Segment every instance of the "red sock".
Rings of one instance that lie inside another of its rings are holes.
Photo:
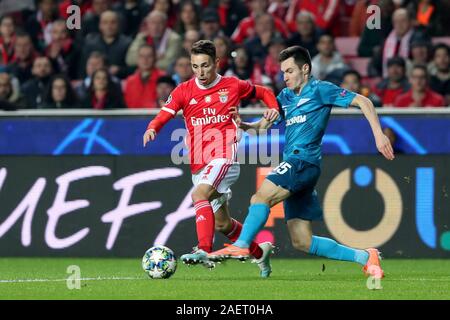
[[[231,231],[227,234],[226,235],[230,241],[234,243],[239,237],[240,234],[242,229],[242,224],[238,221],[234,219],[230,219],[232,220],[232,226]],[[249,250],[251,255],[255,257],[257,259],[261,258],[262,254],[262,250],[257,243],[253,241],[250,245]]]
[[[198,242],[198,248],[210,253],[212,250],[213,241],[215,225],[215,220],[212,208],[208,200],[194,202],[194,206],[196,214],[196,226]]]

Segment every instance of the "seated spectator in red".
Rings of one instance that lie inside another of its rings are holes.
[[[43,102],[37,108],[44,109],[55,109],[74,108],[78,107],[77,98],[68,78],[64,75],[60,74],[52,77],[47,87],[45,92]]]
[[[69,34],[65,20],[60,19],[55,21],[52,25],[51,32],[51,42],[45,50],[46,55],[50,58],[53,65],[57,71],[68,75],[70,79],[78,79],[78,66],[79,52]]]
[[[200,33],[200,38],[206,40],[213,40],[216,36],[220,35],[224,35],[224,33],[221,29],[220,22],[220,18],[217,12],[214,8],[206,8],[201,12]]]
[[[186,32],[190,30],[194,30],[198,31],[200,28],[200,9],[198,5],[192,0],[183,0],[179,5],[179,14],[178,19],[175,25],[174,30],[180,35],[185,35]]]
[[[231,45],[230,39],[226,36],[216,36],[213,41],[215,45],[217,57],[219,60],[217,71],[219,74],[223,75],[228,69],[231,62],[231,55],[230,57],[231,49]]]
[[[22,95],[24,99],[25,108],[37,108],[43,101],[43,97],[47,86],[53,73],[53,69],[49,58],[45,56],[41,56],[36,58],[33,63],[32,73],[33,77],[22,85],[21,90]]]
[[[321,32],[316,28],[314,20],[314,16],[310,13],[306,11],[302,11],[297,14],[296,21],[296,30],[287,41],[287,45],[290,46],[298,45],[303,47],[307,49],[312,57],[318,54],[317,45]]]
[[[35,50],[30,36],[26,33],[18,31],[16,35],[14,46],[14,55],[11,61],[7,66],[6,70],[8,73],[12,73],[19,81],[21,85],[32,77],[31,71],[33,62],[37,56],[37,52]]]
[[[128,66],[137,66],[138,51],[141,46],[145,44],[151,45],[155,47],[157,56],[156,60],[157,62],[156,66],[164,71],[168,71],[178,55],[180,54],[182,46],[182,40],[180,36],[170,28],[166,27],[167,23],[167,15],[159,11],[153,11],[146,17],[145,21],[146,25],[144,30],[138,34],[131,44],[126,55],[126,62]]]
[[[349,32],[348,36],[353,37],[359,37],[364,31],[369,14],[367,12],[368,7],[372,5],[378,5],[379,0],[361,0],[356,2],[352,12],[351,17],[349,28]]]
[[[244,45],[249,52],[253,60],[256,64],[263,65],[264,61],[267,56],[270,42],[273,38],[282,36],[276,31],[274,24],[274,19],[269,13],[263,13],[255,17],[255,36],[245,41]]]
[[[126,65],[125,60],[128,48],[131,43],[131,38],[124,35],[120,34],[119,21],[119,17],[117,13],[113,11],[106,11],[101,14],[99,27],[100,29],[100,33],[91,34],[86,37],[82,53],[82,66],[85,66],[88,58],[92,52],[97,51],[107,55],[109,63],[109,73],[112,75],[122,79],[129,75],[132,70]]]
[[[342,69],[346,67],[346,65],[340,53],[336,49],[333,36],[329,34],[324,34],[320,36],[317,46],[319,53],[311,59],[312,65],[312,70],[311,75],[317,79],[321,80],[325,79],[327,75],[338,69]]]
[[[353,70],[349,70],[344,72],[343,76],[343,80],[340,86],[345,89],[362,95],[368,98],[373,103],[375,107],[381,107],[382,105],[381,99],[375,94],[371,92],[370,88],[362,85],[361,76],[357,71]]]
[[[112,80],[110,75],[107,69],[102,68],[93,72],[92,79],[87,96],[84,100],[82,105],[84,108],[103,109],[107,109],[124,108],[125,106],[121,89],[119,85],[115,84]]]
[[[113,6],[113,10],[119,13],[122,19],[122,33],[132,38],[134,38],[139,31],[142,22],[145,17],[150,11],[150,5],[143,0],[126,0],[124,1],[119,1]]]
[[[135,73],[126,79],[124,85],[124,98],[128,108],[153,108],[157,107],[157,94],[156,90],[157,80],[165,73],[155,67],[156,58],[155,55],[155,51],[153,47],[145,44],[138,51],[138,67]]]
[[[35,47],[39,52],[43,52],[45,48],[51,41],[51,30],[53,22],[57,19],[59,14],[56,0],[38,0],[38,9],[36,13],[31,15],[28,19],[26,23],[25,28],[30,35],[33,41]]]
[[[295,20],[297,13],[304,10],[310,12],[315,18],[315,22],[318,27],[322,30],[332,32],[334,36],[340,36],[340,29],[338,17],[339,7],[339,0],[291,0],[290,6],[286,15],[286,21],[290,30],[295,33],[296,29],[296,25]]]
[[[446,105],[449,106],[450,104],[450,47],[445,44],[439,44],[435,46],[434,51],[433,60],[429,68],[431,76],[430,79],[430,88],[434,91],[442,95],[446,98]]]
[[[411,88],[408,92],[397,97],[394,103],[394,107],[442,107],[446,106],[445,101],[443,97],[437,93],[431,90],[428,86],[428,74],[426,66],[417,65],[413,67],[410,77]]]
[[[392,17],[393,29],[385,41],[382,56],[383,76],[387,76],[387,61],[391,58],[397,56],[407,59],[409,55],[410,51],[410,40],[414,33],[413,28],[413,22],[407,10],[403,8],[395,10],[395,11]]]
[[[13,80],[9,74],[5,72],[0,72],[0,109],[7,110],[14,110],[18,109],[21,105],[20,94],[18,87],[13,84]]]
[[[268,8],[267,11],[269,13],[273,16],[278,18],[284,21],[287,11],[289,7],[289,1],[281,0],[270,0],[270,3]]]
[[[255,35],[255,17],[260,14],[268,12],[269,0],[251,0],[249,4],[251,11],[250,15],[242,20],[241,20],[239,24],[233,33],[231,39],[234,43],[239,44],[243,44],[244,40],[252,37]],[[283,20],[273,15],[274,19],[274,23],[276,30],[286,38],[289,36],[289,32]]]
[[[165,105],[172,91],[175,89],[176,85],[175,81],[169,76],[161,76],[157,81],[157,85],[156,89],[157,93],[157,105],[160,109],[161,108]]]
[[[92,4],[90,10],[87,11],[82,18],[81,25],[81,29],[77,34],[80,39],[84,39],[88,34],[100,32],[99,28],[100,20],[100,16],[105,12],[111,9],[111,0],[92,0]]]
[[[14,53],[15,31],[15,25],[14,20],[12,16],[6,16],[8,15],[0,17],[0,65],[7,65],[13,59]]]
[[[178,57],[175,63],[174,70],[172,77],[176,84],[177,85],[188,80],[192,78],[193,74],[189,55],[180,55],[182,56]]]
[[[216,10],[220,18],[220,24],[221,28],[226,36],[230,37],[232,35],[239,23],[241,21],[249,15],[246,5],[244,4],[242,0],[210,0],[208,6],[210,8]]]
[[[396,98],[400,95],[407,92],[410,88],[410,85],[406,76],[406,63],[404,59],[400,57],[393,57],[388,62],[388,76],[378,83],[374,89],[375,93],[381,98],[383,106],[386,107],[392,107]]]

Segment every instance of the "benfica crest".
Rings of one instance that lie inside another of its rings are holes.
[[[229,93],[227,89],[222,89],[218,91],[219,99],[221,103],[226,103],[228,100],[228,95]]]

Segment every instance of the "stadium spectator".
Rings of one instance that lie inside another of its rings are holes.
[[[49,57],[42,56],[36,58],[33,63],[32,72],[33,77],[24,83],[21,88],[21,92],[24,98],[25,108],[35,108],[43,102],[43,98],[45,90],[50,80],[53,70]]]
[[[241,20],[239,24],[233,33],[231,39],[234,43],[241,44],[245,41],[243,40],[253,37],[255,34],[255,17],[268,11],[269,0],[251,0],[249,4],[251,11],[249,16]],[[288,38],[289,32],[283,20],[276,16],[272,15],[274,18],[274,23],[276,30],[284,36],[282,37]]]
[[[105,109],[124,108],[125,106],[122,93],[120,86],[114,83],[107,69],[102,68],[95,71],[92,76],[92,80],[89,89],[88,94],[84,100],[83,107],[97,109]]]
[[[370,88],[362,85],[362,81],[361,76],[357,71],[353,70],[348,70],[344,72],[342,82],[340,86],[345,89],[362,95],[368,98],[373,103],[375,107],[381,107],[382,105],[381,99],[375,94],[371,92]]]
[[[218,73],[222,75],[227,71],[231,62],[231,57],[230,55],[231,51],[231,47],[232,45],[230,39],[226,36],[216,36],[213,41],[216,48],[216,53],[217,57],[219,60],[219,64],[217,70]]]
[[[51,30],[53,22],[57,19],[59,14],[57,5],[56,0],[38,0],[38,8],[37,12],[31,15],[28,19],[25,26],[26,31],[30,34],[32,40],[35,47],[38,51],[43,52],[46,47],[51,41]]]
[[[410,49],[410,40],[414,33],[412,21],[407,10],[403,8],[400,8],[395,11],[392,18],[393,29],[389,35],[384,43],[382,58],[383,72],[383,76],[387,76],[387,61],[391,58],[397,56],[407,59],[409,55]]]
[[[144,44],[148,44],[155,47],[157,55],[157,62],[156,66],[160,69],[167,71],[173,63],[178,55],[180,54],[182,46],[182,41],[180,36],[170,28],[166,28],[167,22],[167,15],[159,11],[153,11],[145,18],[146,26],[144,31],[139,33],[138,34],[130,46],[126,56],[126,63],[130,66],[136,66],[137,62],[139,48]]]
[[[161,76],[157,81],[157,85],[156,89],[157,93],[157,107],[162,108],[168,100],[169,97],[172,91],[175,89],[176,85],[175,81],[169,76]]]
[[[20,92],[18,86],[18,82],[16,78],[16,86],[13,82],[14,80],[7,72],[0,72],[0,108],[4,110],[15,110],[19,108],[21,104],[20,97]]]
[[[31,38],[27,33],[17,32],[15,41],[14,46],[14,55],[10,63],[7,67],[6,70],[14,75],[19,81],[22,84],[29,80],[32,76],[31,70],[34,59],[37,57],[37,53],[34,48]]]
[[[306,11],[302,11],[297,14],[296,21],[296,26],[297,28],[295,32],[293,32],[287,42],[288,46],[299,45],[307,49],[312,57],[318,54],[317,45],[321,32],[315,27],[314,16],[310,13]]]
[[[380,21],[379,28],[369,28],[366,24],[365,26],[360,39],[358,47],[358,56],[363,57],[373,57],[373,73],[377,76],[381,75],[382,63],[381,61],[382,57],[382,45],[392,29],[392,15],[395,10],[394,4],[392,0],[378,0],[378,5],[380,9]],[[357,5],[363,2],[361,0]],[[365,14],[364,18],[366,18]]]
[[[172,0],[153,0],[153,6],[151,10],[152,11],[157,11],[162,13],[166,15],[167,17],[166,26],[172,29],[173,29],[176,23],[177,19],[177,14],[175,10],[176,9]]]
[[[407,5],[408,10],[412,13],[412,15],[415,19],[415,24],[422,27],[426,28],[427,32],[430,36],[441,36],[445,34],[445,30],[442,28],[446,25],[442,23],[442,19],[444,15],[446,6],[440,3],[444,1],[426,0],[411,0]],[[448,15],[446,18],[448,19]]]
[[[157,80],[165,73],[155,67],[156,59],[156,55],[154,47],[145,43],[138,51],[138,58],[137,65],[138,67],[135,73],[126,79],[123,88],[125,102],[128,108],[154,108],[158,106],[157,101],[157,91],[156,93]]]
[[[270,3],[268,8],[267,11],[269,13],[273,16],[278,18],[284,21],[287,11],[289,7],[289,2],[284,0],[270,0]]]
[[[339,0],[292,0],[286,15],[286,21],[290,30],[293,32],[297,31],[295,18],[298,12],[303,11],[308,11],[314,16],[317,27],[324,31],[332,32],[334,36],[340,36],[340,29],[338,16],[339,6]]]
[[[142,22],[147,15],[150,11],[150,5],[143,0],[126,0],[117,2],[113,7],[114,11],[118,12],[120,16],[123,20],[121,33],[130,37],[134,38],[139,31]]]
[[[46,55],[51,59],[52,64],[58,72],[68,75],[70,79],[76,79],[78,76],[78,65],[79,53],[78,49],[71,38],[67,29],[65,20],[61,19],[54,21],[51,29],[51,41],[45,51]]]
[[[74,89],[80,101],[84,101],[88,94],[92,79],[92,75],[95,71],[99,69],[108,67],[107,60],[106,56],[100,52],[94,51],[90,55],[87,61],[85,69],[86,77],[74,85]],[[120,81],[117,77],[112,76],[112,81],[119,85]]]
[[[184,54],[188,54],[189,55],[193,44],[199,40],[200,40],[200,32],[196,30],[190,30],[186,31],[183,38],[182,47],[182,51],[184,51]]]
[[[200,9],[198,5],[192,0],[183,0],[179,6],[179,14],[177,22],[175,26],[175,30],[178,34],[183,35],[190,30],[200,30]]]
[[[274,26],[274,21],[272,16],[266,12],[255,17],[255,36],[245,41],[244,44],[253,60],[256,64],[263,65],[264,61],[267,56],[270,42],[273,38],[281,36],[276,30]]]
[[[381,81],[381,82],[377,84],[374,90],[377,95],[381,98],[384,107],[389,107],[393,106],[396,97],[406,92],[410,89],[410,85],[406,76],[406,63],[404,59],[400,57],[395,57],[388,60],[388,76]]]
[[[72,87],[70,82],[66,76],[62,74],[59,74],[52,77],[46,89],[43,101],[37,108],[53,109],[74,108],[78,107],[77,99],[74,91]]]
[[[270,78],[264,74],[261,65],[255,65],[252,60],[249,53],[246,48],[242,46],[238,46],[232,53],[232,61],[230,69],[223,75],[228,76],[235,76],[242,80],[250,81],[252,84],[257,85],[271,86],[272,84]]]
[[[87,59],[92,52],[97,51],[102,53],[108,56],[110,74],[122,79],[131,73],[125,62],[126,53],[131,42],[130,38],[119,33],[119,18],[117,13],[113,11],[106,11],[101,14],[100,21],[100,34],[95,33],[87,35],[82,52],[82,66],[85,66]]]
[[[83,16],[81,23],[81,30],[76,34],[80,36],[80,42],[88,35],[92,33],[100,33],[99,25],[100,27],[100,18],[103,13],[111,9],[111,5],[110,0],[92,0],[92,6],[90,10]]]
[[[409,59],[406,61],[407,65],[407,75],[409,75],[414,65],[426,65],[430,62],[431,54],[432,42],[428,39],[418,38],[411,40],[410,49]]]
[[[15,25],[14,20],[12,16],[7,16],[7,15],[0,18],[0,65],[6,65],[13,59],[14,53],[15,31]]]
[[[433,60],[430,67],[430,88],[438,93],[442,95],[446,98],[446,105],[449,106],[450,104],[450,47],[445,44],[439,44],[435,46],[434,51]]]
[[[417,65],[413,67],[410,77],[411,89],[407,92],[397,97],[394,104],[395,107],[445,107],[445,101],[443,97],[437,93],[431,90],[428,86],[428,72],[426,66],[421,65]]]
[[[209,0],[209,8],[215,9],[219,16],[220,27],[228,38],[231,36],[240,22],[249,15],[246,5],[240,0]]]
[[[220,18],[217,12],[214,8],[205,8],[201,14],[200,33],[200,38],[206,40],[213,40],[216,36],[221,35],[225,35],[221,29],[220,22]]]
[[[60,18],[67,19],[69,16],[69,12],[68,14],[67,10],[71,5],[75,5],[79,7],[81,15],[83,18],[85,14],[91,10],[92,10],[92,0],[61,0],[58,6],[59,14]]]
[[[264,72],[270,79],[274,87],[276,93],[282,90],[285,86],[284,77],[280,67],[279,56],[280,52],[286,48],[287,48],[286,41],[281,37],[276,37],[271,40],[269,45],[268,54],[265,60],[263,68]]]
[[[357,1],[353,9],[349,26],[348,36],[353,37],[359,37],[363,32],[365,28],[368,17],[367,10],[369,6],[374,5],[378,5],[379,0],[361,0]]]
[[[325,79],[327,75],[336,70],[346,68],[346,65],[340,53],[336,50],[333,36],[329,34],[324,34],[320,36],[317,48],[319,52],[312,60],[312,70],[311,74],[317,79],[321,80]]]
[[[189,55],[180,55],[182,56],[178,57],[175,63],[174,68],[174,72],[171,78],[175,81],[176,85],[180,85],[179,84],[192,78],[193,74]]]

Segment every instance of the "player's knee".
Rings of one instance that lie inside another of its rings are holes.
[[[196,189],[192,192],[191,196],[192,200],[194,203],[200,201],[208,200],[208,194],[202,190],[200,189]]]
[[[267,199],[262,193],[258,192],[252,196],[251,199],[251,204],[255,204],[262,203],[269,205],[270,205],[270,199]]]
[[[230,233],[229,232],[231,228],[231,221],[227,221],[219,220],[221,221],[216,220],[215,223],[215,231],[220,232],[224,234]]]
[[[292,242],[292,246],[297,250],[308,253],[310,248],[310,241],[307,240],[307,239],[300,237],[296,238],[293,238],[291,242]]]

